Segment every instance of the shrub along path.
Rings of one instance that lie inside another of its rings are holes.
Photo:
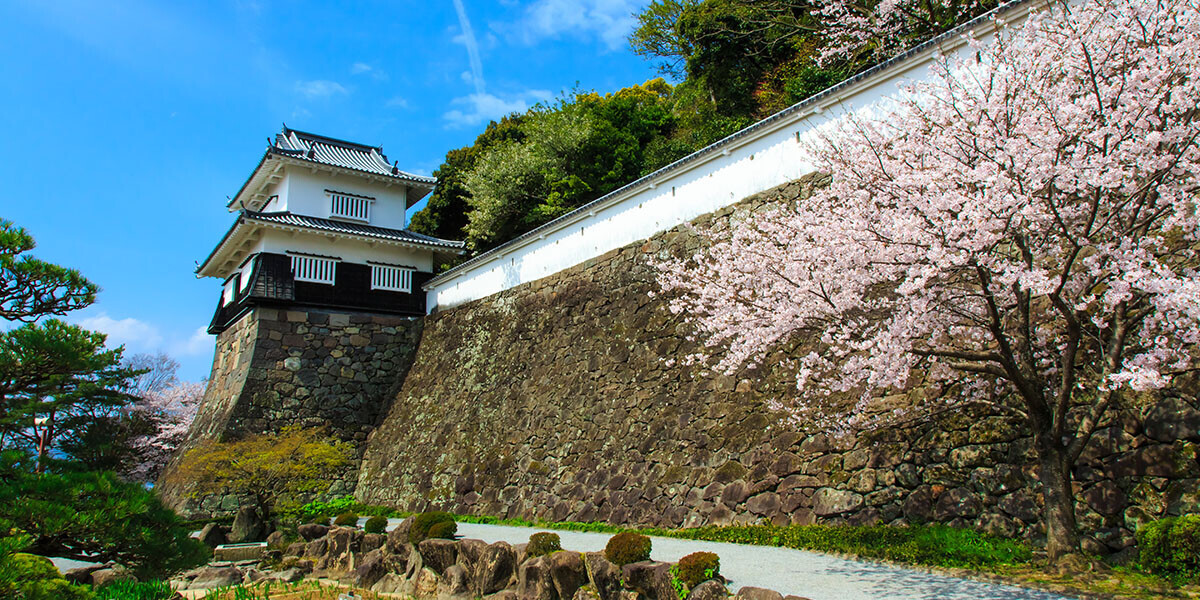
[[[828,555],[785,548],[653,537],[652,559],[673,562],[692,552],[707,551],[719,554],[722,574],[731,580],[734,592],[742,586],[761,587],[818,600],[1065,600],[1065,596],[1017,587],[975,581],[888,565],[840,558]],[[458,534],[463,537],[481,539],[487,542],[505,541],[514,544],[527,542],[530,535],[544,529],[482,524],[458,523]],[[586,552],[603,550],[611,534],[554,530],[560,536],[563,549]],[[388,528],[400,523],[400,519],[393,519]]]

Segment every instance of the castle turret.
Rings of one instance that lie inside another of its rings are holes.
[[[435,265],[463,252],[463,243],[435,238],[407,230],[406,210],[432,191],[437,180],[404,172],[388,162],[381,147],[369,146],[285,128],[270,142],[260,162],[227,207],[238,215],[233,225],[196,271],[198,276],[220,278],[224,283],[218,306],[208,330],[218,334],[256,306],[311,308],[422,316],[425,312],[425,295],[420,286],[431,277]]]

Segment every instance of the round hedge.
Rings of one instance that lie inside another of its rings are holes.
[[[719,569],[719,556],[714,553],[701,551],[684,556],[678,563],[678,576],[690,589],[707,580],[720,578]]]
[[[1178,582],[1200,580],[1200,515],[1188,515],[1158,520],[1147,524],[1138,529],[1136,535],[1141,564],[1147,571],[1170,578]]]
[[[426,539],[454,539],[456,534],[457,526],[456,521],[443,521],[434,524],[429,529]]]
[[[561,541],[558,534],[550,532],[539,532],[531,535],[526,549],[527,555],[530,558],[546,555],[562,550]]]
[[[356,526],[359,518],[357,514],[351,512],[347,512],[338,515],[334,520],[334,525],[339,526],[349,526],[351,527]]]
[[[364,531],[367,533],[377,534],[384,533],[388,523],[388,519],[385,517],[376,515],[369,518],[364,525]]]
[[[434,511],[420,514],[414,518],[409,533],[409,541],[414,544],[426,539],[437,537],[444,539],[449,539],[453,537],[457,527],[451,514],[446,512]],[[432,528],[440,523],[450,523],[449,537],[445,537],[445,527],[439,530],[443,535],[435,537],[432,533]]]
[[[649,537],[635,532],[624,532],[611,537],[605,548],[605,555],[608,560],[618,566],[623,566],[627,564],[649,560],[651,549],[651,541]]]

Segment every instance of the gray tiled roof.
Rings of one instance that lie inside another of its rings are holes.
[[[276,136],[270,149],[292,157],[332,166],[352,169],[369,173],[399,177],[416,182],[432,185],[437,182],[435,178],[416,175],[402,171],[390,164],[382,151],[382,147],[374,147],[295,130],[286,127]]]
[[[439,247],[456,250],[461,249],[465,242],[446,240],[406,230],[394,229],[297,214],[289,212],[262,212],[244,211],[243,218],[247,220],[278,224],[336,233],[341,233],[414,244]]]

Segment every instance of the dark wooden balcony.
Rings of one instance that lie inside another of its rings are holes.
[[[210,334],[219,334],[255,306],[264,306],[282,308],[320,308],[404,315],[425,315],[425,293],[420,287],[432,277],[432,273],[416,272],[412,274],[411,292],[405,292],[371,289],[371,265],[342,262],[337,263],[333,285],[294,280],[290,256],[282,254],[260,253],[252,259],[254,265],[251,277],[244,289],[235,278],[231,301],[224,302],[224,291],[208,330]]]

